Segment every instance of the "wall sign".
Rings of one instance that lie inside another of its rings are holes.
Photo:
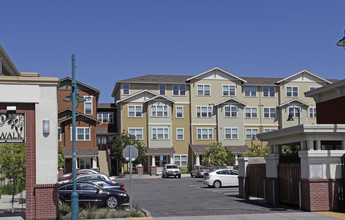
[[[0,113],[0,142],[7,142],[11,143],[12,142],[24,142],[25,140],[25,117],[24,113]]]

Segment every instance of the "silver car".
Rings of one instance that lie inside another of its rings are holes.
[[[173,164],[165,164],[163,168],[162,177],[165,178],[169,177],[170,176],[174,176],[176,179],[176,177],[181,178],[181,172],[179,168],[175,165]]]

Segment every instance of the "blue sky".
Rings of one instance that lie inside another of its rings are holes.
[[[64,78],[71,75],[71,54],[76,52],[76,79],[101,91],[100,102],[114,102],[111,93],[117,80],[150,74],[185,75],[195,75],[217,66],[237,76],[270,77],[286,77],[305,69],[324,78],[333,79],[345,79],[345,50],[335,45],[344,36],[345,24],[345,0],[322,1],[318,0],[261,1],[209,0],[183,0],[167,1],[159,0],[117,1],[113,0],[91,1],[87,0],[71,1],[1,0],[0,5],[0,42],[21,72],[38,72],[43,76]]]

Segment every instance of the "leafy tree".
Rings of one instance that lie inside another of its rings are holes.
[[[212,142],[209,147],[205,149],[205,152],[203,156],[203,163],[215,165],[213,166],[222,166],[225,164],[231,165],[234,164],[235,160],[235,158],[231,151],[232,150],[230,150],[222,145],[222,143],[218,142]]]
[[[260,145],[254,145],[250,147],[243,155],[245,157],[264,157],[270,153],[270,148],[267,144],[265,147],[261,147]]]
[[[62,168],[64,166],[65,158],[63,151],[63,147],[62,147],[60,142],[58,142],[58,168]]]
[[[24,180],[25,180],[25,167],[26,169],[25,162],[25,151],[26,149],[25,144],[20,143],[16,143],[14,144],[6,144],[0,145],[0,173],[4,174],[4,175],[3,179],[7,178],[8,179],[13,183],[12,204],[12,212],[14,212],[14,197],[16,185],[19,181]]]
[[[140,141],[135,139],[135,136],[128,134],[129,133],[124,131],[120,134],[114,136],[111,151],[111,155],[115,156],[121,163],[122,164],[127,162],[124,157],[123,159],[122,153],[125,147],[129,145],[134,145],[138,150],[138,156],[134,162],[133,161],[133,165],[143,164],[146,160],[146,156],[147,148],[142,145],[144,144]]]

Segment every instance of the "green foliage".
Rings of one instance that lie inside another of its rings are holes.
[[[189,168],[183,167],[181,167],[180,170],[181,170],[181,174],[188,174],[191,172],[187,169]]]
[[[122,153],[124,149],[127,145],[134,145],[138,150],[138,156],[136,160],[133,163],[134,166],[139,164],[143,164],[146,160],[146,156],[145,155],[147,151],[147,148],[143,146],[142,142],[138,140],[136,140],[134,136],[127,134],[129,133],[124,131],[120,134],[114,136],[113,141],[114,141],[111,149],[111,153],[112,155],[117,157],[122,163],[127,163],[127,161],[123,158]]]
[[[13,184],[11,183],[9,184],[7,184],[1,187],[0,188],[0,194],[3,195],[12,195],[13,191]],[[22,180],[17,183],[19,184],[16,184],[15,189],[15,194],[17,194],[25,190],[26,186],[25,180]]]
[[[260,145],[254,145],[248,149],[243,155],[243,157],[264,157],[270,153],[270,148],[267,144],[265,147],[261,147]]]
[[[63,151],[63,147],[62,147],[60,142],[58,142],[58,168],[62,168],[64,165],[65,157]]]
[[[60,215],[66,216],[66,215],[72,211],[71,206],[65,203],[64,203],[59,207],[59,211]]]
[[[212,142],[209,147],[205,149],[205,152],[203,156],[203,163],[206,164],[217,166],[222,166],[225,164],[231,165],[234,164],[235,160],[235,158],[231,151],[232,150],[230,150],[223,146],[221,142]]]

